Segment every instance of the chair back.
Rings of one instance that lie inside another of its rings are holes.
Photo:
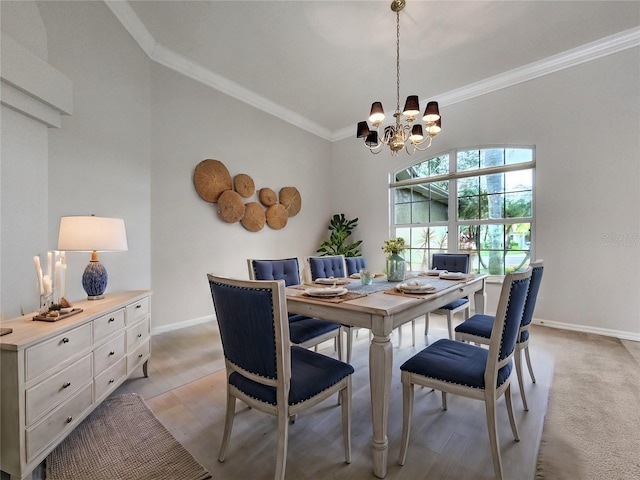
[[[279,259],[267,260],[247,259],[249,274],[250,280],[284,280],[287,286],[300,284],[299,264],[297,258],[290,258],[286,259]]]
[[[531,277],[532,269],[528,267],[525,271],[508,274],[504,278],[495,318],[491,334],[487,364],[485,372],[485,385],[500,384],[507,379],[511,371],[511,362],[514,352]]]
[[[432,264],[431,268],[441,270],[445,270],[452,272],[469,273],[469,254],[459,254],[437,253],[432,254]]]
[[[345,259],[347,270],[347,275],[350,275],[361,272],[359,271],[367,268],[366,261],[362,255],[357,257],[345,257]]]
[[[232,370],[249,379],[269,386],[287,385],[290,374],[290,346],[284,280],[268,281],[256,281],[238,280],[220,277],[208,274],[208,278],[228,371]]]
[[[311,256],[306,258],[308,272],[310,276],[309,280],[312,281],[318,278],[326,278],[333,277],[338,278],[347,276],[347,271],[345,261],[345,257],[342,255],[335,255],[331,256]]]
[[[521,323],[522,328],[528,326],[532,321],[538,293],[541,283],[544,268],[542,259],[530,264],[532,271],[530,283]]]

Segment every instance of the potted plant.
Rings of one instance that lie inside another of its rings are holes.
[[[351,243],[346,243],[348,238],[356,227],[358,222],[358,218],[351,220],[347,219],[343,213],[333,215],[328,228],[331,232],[329,239],[323,242],[317,252],[324,256],[331,255],[343,255],[346,257],[352,257],[361,256],[360,247],[362,240]]]
[[[408,248],[404,239],[399,237],[399,238],[386,239],[382,248],[384,252],[388,255],[386,261],[386,272],[388,281],[400,281],[404,280],[406,269],[406,263],[404,258],[399,254]]]

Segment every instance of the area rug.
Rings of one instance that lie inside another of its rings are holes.
[[[640,476],[640,456],[637,449],[640,444],[640,366],[618,339],[590,334],[556,330],[551,334],[537,337],[536,341],[553,351],[555,356],[555,366],[536,470],[536,479],[541,480],[637,480]]]
[[[155,416],[140,396],[134,393],[108,398],[89,415],[46,459],[46,480],[183,480],[202,480],[211,478],[210,473],[195,460],[191,455],[169,432]]]

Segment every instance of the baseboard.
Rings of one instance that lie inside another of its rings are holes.
[[[151,329],[151,335],[159,334],[192,326],[215,321],[215,316],[213,315],[209,315],[184,321],[174,323],[167,325],[165,325]]]
[[[627,340],[640,341],[640,334],[631,332],[608,329],[596,327],[592,327],[581,325],[570,324],[566,323],[547,320],[537,319],[533,318],[532,324],[543,326],[586,333],[589,333],[617,338]]]

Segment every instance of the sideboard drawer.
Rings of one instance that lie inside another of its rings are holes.
[[[130,375],[135,368],[142,362],[144,358],[148,357],[150,353],[150,348],[149,339],[146,339],[143,344],[139,346],[132,352],[128,354],[127,359],[127,375]]]
[[[26,409],[25,413],[26,425],[30,425],[38,418],[59,403],[72,395],[81,386],[91,380],[93,376],[91,354],[88,354],[63,370],[26,391]]]
[[[26,431],[26,449],[27,461],[31,461],[45,447],[59,435],[65,432],[65,434],[72,430],[76,426],[77,420],[92,406],[92,384],[91,382],[86,385],[67,401],[61,405],[42,420]]]
[[[108,393],[110,389],[114,389],[125,379],[126,373],[126,359],[123,355],[117,362],[95,378],[94,382],[95,396],[95,401],[99,401],[102,397],[104,395]]]
[[[142,321],[127,330],[127,352],[130,352],[138,346],[142,342],[148,338],[150,334],[149,325],[149,319],[147,318]]]
[[[125,332],[123,332],[115,338],[96,348],[94,352],[94,369],[95,375],[98,375],[115,363],[121,358],[123,358],[125,353]]]
[[[91,346],[92,342],[91,331],[91,324],[88,323],[63,333],[49,340],[26,349],[26,358],[25,373],[27,381],[35,377],[49,368],[59,364]]]
[[[98,318],[93,322],[94,341],[98,342],[102,339],[106,338],[113,333],[123,329],[125,325],[125,309],[123,308]]]
[[[126,325],[133,325],[136,321],[149,315],[150,310],[149,301],[149,297],[146,297],[136,302],[126,306]]]

